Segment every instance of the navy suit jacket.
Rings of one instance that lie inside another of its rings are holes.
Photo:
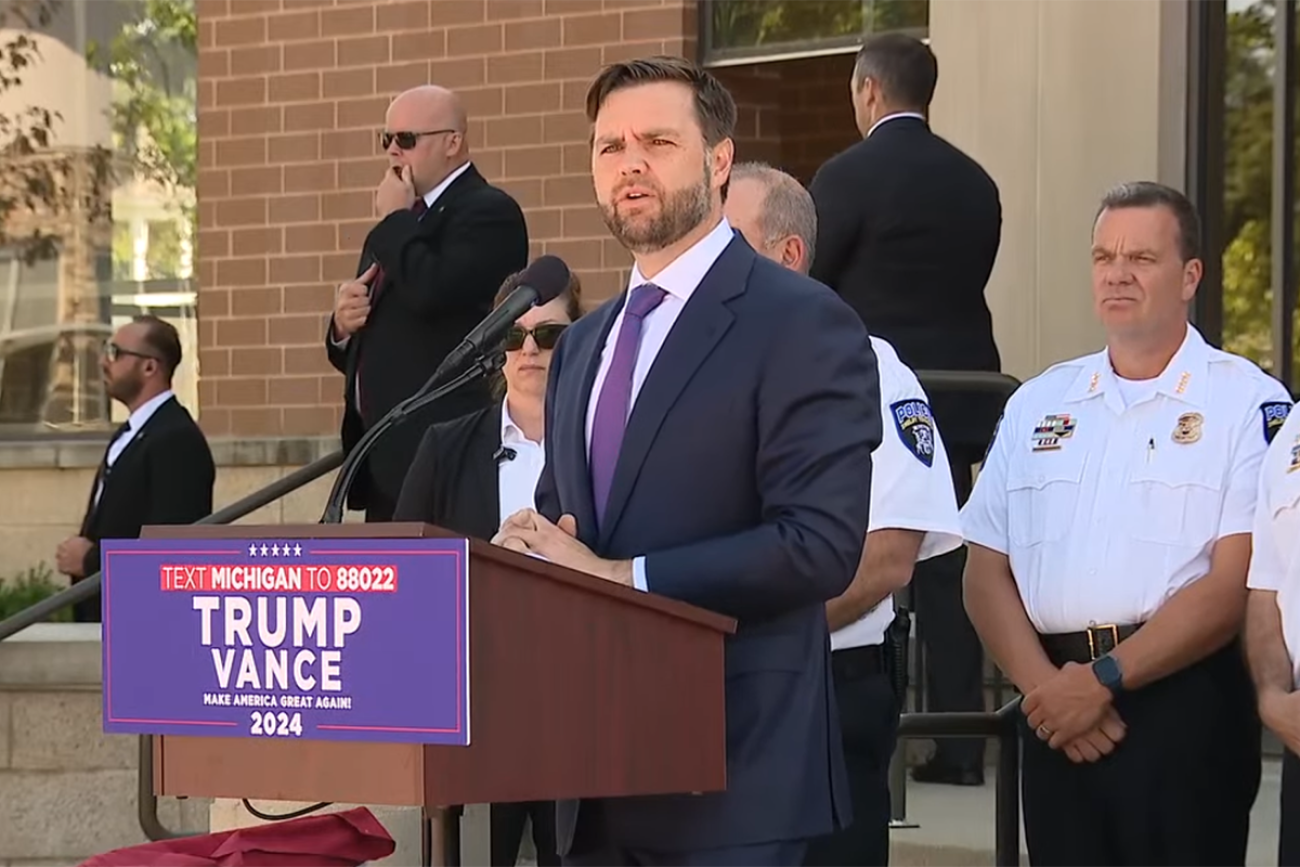
[[[867,534],[872,452],[882,439],[875,356],[861,318],[829,288],[758,256],[737,233],[682,309],[632,406],[603,524],[597,528],[587,459],[586,414],[601,354],[624,294],[569,327],[552,356],[546,404],[546,462],[536,493],[537,509],[553,521],[566,512],[575,515],[580,539],[602,558],[629,559],[644,554],[648,590],[733,617],[739,626],[725,647],[728,788],[724,793],[603,799],[594,811],[613,842],[623,847],[680,852],[812,837],[848,825],[851,815],[829,660],[829,639],[824,604],[851,584]],[[592,801],[559,803],[556,827],[561,854],[569,850],[577,817]]]

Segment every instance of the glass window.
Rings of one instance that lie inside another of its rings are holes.
[[[193,279],[194,197],[197,59],[193,0],[37,0],[0,5],[0,272],[0,438],[106,432],[128,413],[105,397],[99,366],[102,345],[115,329],[140,313],[153,313],[174,322],[181,334],[185,359],[175,383],[179,398],[197,415],[196,286]]]
[[[1224,86],[1224,165],[1223,349],[1247,356],[1266,369],[1272,370],[1271,312],[1271,209],[1273,117],[1273,3],[1228,3],[1226,71]]]
[[[772,59],[855,50],[867,34],[888,31],[904,31],[923,39],[928,33],[929,0],[707,0],[702,4],[705,62],[715,64],[741,60]]]

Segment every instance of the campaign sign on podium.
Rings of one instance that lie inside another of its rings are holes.
[[[468,541],[462,539],[148,539],[104,541],[102,547],[103,695],[104,731],[114,733],[379,741],[451,745],[469,745]]]

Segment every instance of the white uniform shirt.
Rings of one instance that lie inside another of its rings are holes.
[[[1260,465],[1279,407],[1292,401],[1283,386],[1246,359],[1213,349],[1190,324],[1183,344],[1159,378],[1146,382],[1122,382],[1113,372],[1106,351],[1055,365],[1021,386],[1009,401],[973,492],[961,514],[966,541],[1006,554],[1028,617],[1039,633],[1073,633],[1094,625],[1143,623],[1172,595],[1208,572],[1213,545],[1219,538],[1251,531]]]
[[[534,507],[535,490],[544,465],[544,443],[531,441],[513,421],[510,415],[507,402],[503,398],[501,413],[501,446],[514,452],[514,458],[499,457],[498,467],[499,524],[504,522],[509,516],[522,509]]]
[[[873,462],[868,532],[885,529],[913,530],[925,533],[917,556],[917,562],[955,550],[963,544],[958,508],[947,452],[936,428],[927,395],[912,370],[902,363],[891,344],[875,336],[871,338],[878,364],[883,432],[882,442],[872,453]],[[887,597],[860,619],[832,633],[832,650],[881,644],[894,615],[893,597]]]
[[[1249,588],[1276,591],[1285,645],[1292,661],[1294,684],[1300,688],[1300,412],[1290,414],[1277,434],[1263,459],[1253,534],[1253,550],[1247,583]]]

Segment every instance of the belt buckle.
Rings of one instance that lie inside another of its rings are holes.
[[[1116,647],[1119,643],[1118,626],[1114,624],[1094,625],[1088,627],[1086,632],[1091,660],[1095,660],[1104,656]]]

